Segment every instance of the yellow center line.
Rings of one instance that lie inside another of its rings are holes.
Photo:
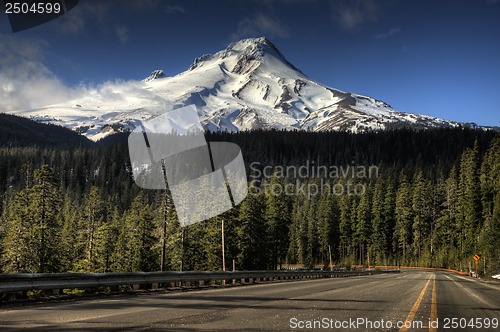
[[[428,280],[421,292],[420,294],[406,318],[405,323],[399,330],[399,332],[403,332],[407,331],[407,329],[406,325],[412,325],[407,322],[412,322],[417,312],[421,302],[424,296],[430,282],[433,275],[431,275]]]
[[[431,310],[430,319],[432,323],[433,321],[434,323],[437,319],[437,310],[436,291],[436,279],[434,274],[433,284],[432,295],[431,306]],[[429,331],[430,332],[437,332],[437,328],[436,327],[432,327],[433,326],[431,322],[431,328],[430,326]]]

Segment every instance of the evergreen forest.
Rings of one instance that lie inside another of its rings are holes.
[[[481,256],[481,273],[500,273],[500,134],[493,131],[464,128],[424,130],[400,129],[366,133],[258,131],[234,133],[206,133],[207,141],[232,141],[241,147],[249,179],[249,195],[241,204],[219,216],[181,228],[167,191],[143,190],[134,184],[125,134],[118,134],[96,143],[84,141],[69,134],[47,140],[42,137],[26,135],[12,140],[4,129],[0,147],[0,273],[110,272],[176,270],[222,270],[221,223],[225,223],[225,253],[226,269],[232,269],[233,260],[237,270],[277,269],[286,264],[303,264],[305,268],[329,265],[330,255],[336,267],[395,265],[450,268],[466,270],[476,254]],[[324,177],[314,176],[295,178],[275,172],[266,175],[249,166],[253,163],[262,169],[307,165],[326,166],[378,166],[377,177]],[[363,194],[311,194],[275,195],[268,189],[276,185],[292,187],[320,182],[333,186],[351,181],[364,187]],[[68,136],[67,144],[53,144]],[[43,131],[36,129],[37,136]]]

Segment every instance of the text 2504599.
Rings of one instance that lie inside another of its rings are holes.
[[[42,1],[38,2],[31,3],[25,2],[5,2],[5,13],[8,14],[59,14],[62,9],[60,2],[45,2]]]

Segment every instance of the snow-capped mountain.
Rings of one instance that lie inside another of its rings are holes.
[[[322,131],[329,130],[361,131],[399,126],[434,127],[439,126],[456,126],[460,123],[423,115],[397,112],[386,103],[372,98],[330,88],[309,78],[287,60],[266,37],[241,40],[212,55],[208,54],[194,60],[189,69],[170,78],[161,70],[156,70],[148,77],[127,87],[115,86],[119,93],[113,90],[89,94],[70,102],[18,113],[42,121],[62,124],[96,140],[118,131],[131,130],[142,120],[146,120],[169,110],[192,104],[196,105],[203,124],[207,130],[231,131],[261,129],[277,129]]]

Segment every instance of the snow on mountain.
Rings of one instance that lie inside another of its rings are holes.
[[[208,54],[196,59],[188,70],[172,77],[167,77],[162,70],[157,70],[141,82],[113,86],[104,91],[94,92],[71,102],[17,113],[43,121],[62,124],[96,140],[118,131],[129,131],[134,129],[140,121],[152,118],[172,109],[194,104],[198,109],[202,123],[207,130],[237,131],[242,130],[265,129],[308,130],[314,131],[341,130],[354,132],[403,126],[411,126],[423,128],[441,126],[456,126],[460,123],[423,115],[398,112],[385,103],[376,99],[327,87],[309,78],[289,62],[267,38],[254,38],[239,41],[212,55]]]

